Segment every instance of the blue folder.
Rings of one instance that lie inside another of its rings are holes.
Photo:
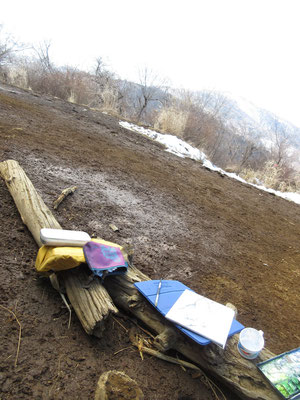
[[[181,295],[186,289],[192,290],[186,286],[179,281],[169,280],[162,280],[159,294],[158,303],[156,308],[164,317]],[[138,282],[134,284],[141,294],[154,306],[160,280],[149,280],[151,281]],[[208,345],[212,341],[183,327],[177,324],[174,324],[177,328],[196,342],[201,345]],[[240,332],[245,327],[240,323],[234,319],[233,320],[229,333],[228,337]]]

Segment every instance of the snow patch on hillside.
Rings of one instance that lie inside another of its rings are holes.
[[[253,186],[259,189],[273,194],[279,197],[295,202],[296,204],[300,204],[300,194],[298,193],[276,191],[265,187],[266,186],[249,183],[235,173],[229,173],[211,163],[211,162],[202,151],[190,145],[189,144],[173,135],[167,134],[162,134],[150,129],[147,129],[125,121],[120,121],[119,124],[123,127],[127,129],[144,135],[166,146],[166,151],[167,151],[181,158],[190,158],[194,160],[202,162],[203,166],[213,171],[215,171],[246,184]]]

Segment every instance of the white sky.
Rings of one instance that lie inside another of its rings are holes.
[[[0,10],[0,23],[19,40],[32,43],[37,43],[50,38],[52,42],[50,54],[58,65],[67,64],[83,68],[92,67],[95,57],[102,56],[116,73],[123,78],[137,80],[138,68],[146,65],[169,79],[173,87],[182,87],[196,90],[205,88],[227,91],[245,98],[300,126],[300,109],[299,105],[300,91],[300,54],[299,50],[300,28],[300,0],[107,0],[87,0],[83,1],[69,0],[8,0],[2,2]]]

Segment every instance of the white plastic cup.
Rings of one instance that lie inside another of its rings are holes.
[[[241,331],[239,336],[238,349],[239,353],[246,359],[254,359],[257,357],[264,346],[264,335],[263,331],[259,331],[253,328],[246,328]]]

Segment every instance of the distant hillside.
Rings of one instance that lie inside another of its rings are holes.
[[[254,131],[259,132],[261,137],[268,138],[268,132],[274,128],[274,121],[278,122],[279,126],[279,129],[286,131],[291,143],[295,148],[300,149],[300,128],[294,125],[288,121],[281,119],[273,113],[267,110],[260,108],[256,106],[252,103],[243,98],[235,98],[227,96],[226,97],[231,106],[230,121],[234,123],[242,121],[248,125]]]
[[[276,115],[270,111],[259,107],[247,100],[241,97],[235,97],[226,93],[216,91],[212,92],[202,91],[194,92],[195,98],[200,99],[204,110],[209,114],[217,115],[224,122],[224,127],[229,129],[231,136],[236,134],[243,137],[234,139],[246,145],[247,140],[253,141],[257,144],[259,144],[269,151],[274,141],[274,135],[278,135],[278,138],[285,141],[288,145],[290,154],[294,154],[293,164],[300,168],[300,128],[288,121],[281,119]],[[148,106],[148,113],[159,112],[166,98],[165,92],[156,88],[156,98]],[[137,84],[131,85],[131,99],[138,98],[141,94],[141,85]],[[177,97],[176,91],[171,91],[170,97]],[[197,145],[197,141],[192,136],[191,141]],[[227,132],[224,132],[225,137]]]

